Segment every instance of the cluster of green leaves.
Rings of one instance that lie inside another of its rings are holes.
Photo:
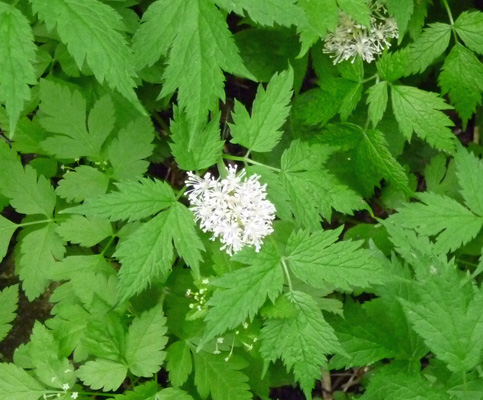
[[[227,400],[270,399],[270,389],[291,384],[311,400],[318,379],[334,399],[442,399],[483,400],[483,333],[481,273],[483,269],[483,147],[480,143],[483,79],[483,12],[475,10],[471,1],[435,4],[428,0],[381,0],[399,28],[399,39],[371,65],[358,58],[335,65],[322,50],[324,37],[336,29],[342,11],[364,26],[371,26],[371,0],[32,0],[0,3],[0,258],[3,268],[13,264],[18,283],[0,288],[0,341],[6,339],[14,323],[30,337],[0,364],[0,400],[91,399],[101,395],[120,400]],[[228,162],[259,176],[278,217],[259,252],[247,247],[230,257],[196,225],[183,185],[187,170],[224,176]],[[51,308],[49,318],[26,327],[16,306],[36,300]],[[331,371],[363,371],[361,383],[330,387]]]

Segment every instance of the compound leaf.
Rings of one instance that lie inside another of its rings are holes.
[[[483,226],[483,217],[477,216],[470,211],[455,200],[449,197],[430,192],[419,193],[419,198],[423,203],[409,203],[400,208],[396,214],[392,215],[389,219],[393,223],[405,228],[415,229],[418,233],[429,236],[437,236],[435,249],[440,252],[454,251],[475,237],[480,231]]]
[[[144,160],[153,154],[154,146],[152,143],[154,136],[154,132],[152,124],[148,117],[139,117],[131,122],[124,128],[119,131],[116,138],[109,144],[108,151],[108,155],[109,161],[112,167],[111,177],[116,180],[120,181],[139,178],[145,173],[149,165],[149,161]]]
[[[210,283],[218,288],[209,300],[207,304],[210,308],[205,319],[207,324],[204,338],[200,346],[229,329],[233,329],[246,321],[251,321],[268,298],[274,302],[282,290],[284,281],[283,269],[280,263],[280,257],[274,247],[266,244],[256,258],[253,254],[253,265],[239,269],[214,280]]]
[[[481,104],[482,100],[483,82],[483,66],[477,57],[469,50],[460,44],[456,44],[451,51],[445,60],[442,71],[439,76],[439,84],[441,87],[443,95],[448,93],[451,102],[463,120],[464,127],[475,111],[477,106]]]
[[[340,229],[332,231],[319,231],[311,234],[307,231],[301,230],[293,232],[287,243],[287,258],[290,269],[301,280],[315,287],[326,287],[327,283],[343,290],[348,290],[352,287],[364,287],[383,282],[383,272],[380,264],[373,256],[372,252],[366,249],[361,249],[362,241],[357,242],[345,241],[335,243],[341,233]]]
[[[420,301],[416,302],[402,301],[407,316],[416,331],[424,340],[429,349],[441,360],[445,362],[450,370],[454,372],[466,372],[480,363],[480,354],[483,347],[483,319],[479,311],[483,305],[483,291],[475,289],[469,282],[462,286],[456,272],[450,265],[446,271],[438,271],[425,281],[420,283],[416,289]]]
[[[25,371],[19,367],[13,364],[2,363],[0,366],[0,400],[37,400],[48,391],[42,386],[30,375]]]
[[[438,94],[421,90],[414,87],[396,85],[392,87],[392,107],[401,131],[406,138],[410,139],[413,131],[421,138],[429,143],[433,147],[449,152],[453,152],[455,147],[455,138],[449,127],[454,125],[450,118],[440,111],[452,109]]]
[[[175,158],[179,168],[191,171],[195,171],[207,168],[217,163],[221,156],[222,149],[224,144],[220,137],[220,113],[216,113],[208,124],[202,129],[191,139],[189,124],[182,112],[175,106],[174,109],[174,118],[171,123],[172,141],[170,145],[172,153]]]
[[[109,179],[107,175],[92,167],[85,165],[81,165],[72,171],[68,171],[63,175],[63,179],[59,181],[56,190],[56,194],[68,202],[78,203],[88,198],[92,198],[106,193],[109,185]]]
[[[261,85],[259,86],[255,100],[253,104],[251,118],[246,109],[240,102],[236,101],[233,116],[234,124],[230,124],[232,138],[232,142],[240,144],[253,151],[260,152],[267,152],[272,150],[279,141],[282,135],[280,129],[284,123],[290,111],[289,103],[293,93],[293,69],[292,68],[279,74],[277,72],[269,82],[265,91]]]
[[[234,12],[240,15],[244,15],[243,12],[245,10],[253,21],[261,25],[272,26],[276,23],[277,24],[288,27],[297,23],[300,17],[301,13],[300,9],[295,4],[295,0],[267,0],[263,2],[255,0],[215,0],[216,4],[229,12]]]
[[[36,84],[36,79],[33,64],[35,57],[36,47],[34,43],[34,37],[28,19],[16,8],[10,4],[0,3],[0,35],[2,39],[0,42],[0,101],[4,103],[9,117],[9,123],[10,137],[13,136],[20,115],[24,107],[25,102],[30,100],[31,96],[29,85]]]
[[[315,382],[320,376],[321,367],[326,366],[326,355],[337,352],[340,347],[332,327],[325,321],[317,304],[313,298],[305,293],[294,291],[286,295],[293,304],[297,310],[296,316],[292,318],[268,320],[262,329],[260,353],[266,362],[273,362],[280,357],[288,369],[293,369],[296,378],[300,383],[305,394],[309,398]]]
[[[49,282],[47,275],[48,268],[58,260],[62,259],[65,250],[64,246],[64,242],[59,236],[56,231],[59,226],[54,223],[49,223],[38,229],[34,229],[28,228],[22,231],[22,236],[19,243],[20,249],[20,254],[17,267],[19,276],[22,281],[22,287],[30,301],[36,298],[43,293]]]
[[[434,23],[429,25],[417,39],[409,47],[409,56],[406,73],[411,74],[422,72],[436,60],[446,49],[448,47],[452,29],[450,25],[442,23]]]
[[[182,341],[176,341],[167,348],[167,363],[166,367],[169,372],[169,376],[171,384],[176,387],[180,387],[185,383],[192,371],[192,362],[191,353],[186,342]]]
[[[475,12],[463,11],[456,20],[454,26],[458,35],[462,38],[465,43],[467,47],[479,54],[483,54],[483,12]]]
[[[156,0],[147,10],[143,16],[141,25],[134,35],[133,46],[139,68],[153,64],[162,56],[168,56],[167,66],[163,74],[163,88],[160,97],[170,95],[178,89],[178,104],[181,111],[185,113],[190,124],[191,137],[195,135],[195,131],[206,118],[207,112],[216,108],[219,99],[225,100],[223,71],[250,77],[250,73],[245,69],[237,48],[225,21],[224,17],[214,4],[206,0],[196,0],[187,3],[183,0]]]
[[[458,179],[458,183],[461,189],[460,192],[465,202],[466,206],[479,216],[483,218],[483,194],[481,190],[483,183],[483,162],[472,154],[460,146],[455,156],[456,171],[456,175]]]
[[[245,361],[235,356],[226,362],[222,356],[218,356],[203,352],[193,354],[195,366],[195,385],[201,398],[207,398],[210,393],[213,400],[250,400],[253,398],[248,383],[248,377],[243,373],[239,371],[246,366]]]
[[[0,141],[0,192],[6,197],[10,199],[10,203],[19,213],[28,214],[43,214],[47,216],[51,216],[56,202],[55,193],[49,181],[42,176],[37,176],[36,172],[32,167],[28,165],[24,168],[19,158],[14,150],[10,148],[5,142]]]
[[[168,340],[167,336],[164,336],[167,331],[166,320],[161,306],[156,306],[149,310],[142,313],[140,317],[134,319],[129,329],[126,341],[126,347],[125,358],[131,372],[136,376],[149,377],[159,370],[166,356],[166,352],[163,350]]]
[[[66,86],[49,81],[43,80],[40,86],[40,96],[41,100],[40,109],[42,116],[38,119],[43,128],[56,135],[49,137],[42,142],[42,146],[45,150],[59,158],[72,159],[83,157],[99,158],[102,145],[114,126],[114,106],[109,96],[104,96],[95,103],[86,119],[86,102],[81,93],[77,91],[72,91]]]
[[[38,14],[39,18],[44,21],[49,29],[56,28],[62,42],[67,45],[67,49],[74,59],[79,69],[81,69],[85,61],[90,68],[101,85],[105,80],[110,87],[117,90],[133,104],[140,112],[145,113],[134,91],[135,84],[134,80],[136,76],[135,72],[133,55],[122,33],[126,29],[119,14],[111,7],[104,3],[97,0],[30,0],[34,13]]]
[[[11,323],[15,318],[16,314],[18,299],[18,285],[12,285],[7,287],[0,292],[0,303],[2,306],[0,309],[0,342],[6,337],[12,326]]]
[[[9,244],[12,236],[16,229],[17,229],[18,225],[14,223],[0,215],[0,262],[4,258],[8,250]]]
[[[73,215],[59,225],[57,232],[61,238],[75,244],[79,244],[84,247],[91,247],[97,244],[107,237],[111,236],[113,234],[111,223],[105,220],[97,220],[89,219],[83,216],[77,215]]]
[[[89,361],[83,365],[76,371],[76,375],[88,386],[95,390],[101,389],[106,392],[109,391],[114,391],[119,388],[126,377],[128,370],[127,366],[114,361],[103,359],[98,359],[94,361]]]
[[[174,194],[170,186],[163,181],[146,178],[141,178],[137,181],[131,181],[121,182],[116,184],[118,191],[87,199],[84,204],[67,210],[64,212],[76,214],[84,214],[89,217],[114,221],[123,220],[134,221],[148,217],[170,206],[175,200]]]

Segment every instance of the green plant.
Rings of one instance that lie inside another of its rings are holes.
[[[77,399],[155,400],[289,398],[274,388],[282,387],[327,399],[483,399],[482,361],[483,329],[481,280],[483,235],[483,148],[480,140],[483,81],[483,14],[472,1],[388,0],[189,0],[16,0],[0,3],[0,210],[0,258],[5,259],[0,305],[0,341],[16,323],[28,338],[14,352],[2,345],[3,361],[0,365],[0,400]],[[31,332],[16,304],[25,298],[49,308],[49,316],[36,321]],[[7,272],[13,262],[16,274]]]

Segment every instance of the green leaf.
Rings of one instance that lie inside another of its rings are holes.
[[[287,244],[287,258],[290,269],[299,279],[315,287],[326,287],[328,283],[343,290],[349,290],[353,287],[368,287],[372,284],[382,283],[384,278],[381,266],[370,250],[360,248],[364,242],[360,241],[356,242],[346,241],[335,243],[342,231],[338,229],[333,231],[319,231],[311,234],[307,231],[300,230],[292,233]]]
[[[409,187],[409,181],[405,170],[394,158],[389,150],[389,146],[383,134],[377,130],[368,130],[362,133],[361,140],[355,151],[355,163],[356,173],[360,178],[363,184],[370,181],[376,177],[382,177],[404,193],[408,194],[412,193]]]
[[[174,116],[170,126],[172,134],[171,138],[173,141],[170,145],[172,153],[175,158],[179,168],[186,170],[193,171],[201,170],[210,167],[218,162],[221,156],[224,143],[220,137],[220,113],[216,113],[208,124],[192,138],[191,137],[189,125],[183,112],[182,114],[175,105],[173,112]]]
[[[317,1],[307,0],[299,0],[297,4],[304,12],[304,17],[298,27],[298,29],[302,46],[299,56],[304,55],[308,50],[319,38],[323,39],[326,35],[328,31],[335,31],[338,23],[338,10],[336,0],[321,0]]]
[[[381,78],[390,82],[393,82],[398,80],[405,75],[407,67],[409,56],[409,48],[405,48],[400,50],[392,52],[384,52],[381,57],[377,60],[376,64],[378,72]]]
[[[76,381],[73,371],[74,369],[66,357],[59,357],[59,346],[54,337],[53,332],[37,321],[33,328],[28,347],[28,351],[32,364],[35,368],[34,373],[42,383],[48,387],[57,389],[61,389],[63,384],[74,385]]]
[[[435,249],[439,252],[444,252],[453,251],[467,243],[477,235],[483,226],[483,217],[478,217],[466,208],[453,199],[448,197],[429,192],[419,193],[419,198],[423,203],[413,203],[407,204],[398,210],[398,212],[389,218],[391,222],[404,228],[414,229],[421,234],[431,236],[437,236]]]
[[[27,297],[31,301],[41,295],[49,283],[46,273],[49,267],[62,258],[65,250],[63,241],[56,232],[58,226],[54,223],[48,223],[39,229],[36,227],[33,229],[25,229],[19,243],[20,249],[20,254],[17,266],[19,276],[22,281],[22,287]]]
[[[14,150],[10,148],[4,141],[0,141],[0,192],[6,197],[10,199],[10,203],[19,213],[28,214],[42,214],[51,217],[56,201],[55,193],[49,181],[42,176],[37,176],[36,172],[32,167],[28,165],[24,168],[19,158]]]
[[[332,212],[332,208],[346,214],[352,214],[353,210],[367,208],[366,204],[358,194],[341,183],[323,167],[329,156],[334,152],[335,148],[322,145],[310,145],[295,139],[282,156],[281,163],[282,170],[281,179],[285,189],[290,199],[293,213],[300,226],[315,230],[320,229],[320,214],[325,218],[330,219]]]
[[[156,0],[144,13],[141,25],[134,35],[133,46],[139,69],[153,64],[162,56],[168,56],[167,66],[163,74],[163,86],[160,97],[168,96],[178,89],[178,103],[180,110],[185,113],[190,124],[191,136],[195,135],[194,130],[205,120],[208,111],[218,109],[218,99],[225,100],[223,71],[250,77],[250,73],[244,67],[233,39],[223,16],[213,3],[205,0],[197,0],[187,3],[182,0]]]
[[[274,246],[266,244],[256,258],[252,255],[253,262],[251,266],[236,270],[210,282],[217,289],[207,303],[210,307],[205,320],[207,324],[205,334],[200,347],[218,335],[223,334],[226,330],[233,329],[245,322],[251,322],[268,297],[273,303],[277,298],[283,289],[284,279],[283,269],[280,263],[280,256]]]
[[[68,202],[73,202],[78,203],[86,199],[95,197],[106,193],[109,185],[109,177],[95,168],[85,165],[81,165],[72,171],[68,171],[63,175],[63,179],[59,181],[58,185],[56,189],[56,193],[59,197],[63,198]]]
[[[409,21],[414,10],[414,1],[412,0],[405,1],[395,0],[386,0],[385,3],[389,13],[396,21],[398,26],[399,32],[399,40],[401,40],[405,34]]]
[[[18,285],[12,285],[7,287],[0,292],[0,303],[2,306],[0,309],[0,342],[6,337],[12,326],[11,323],[15,318],[16,314],[18,299]]]
[[[408,400],[445,400],[449,398],[447,393],[440,389],[436,388],[419,374],[407,374],[403,372],[395,373],[392,371],[381,371],[374,376],[371,380],[366,391],[360,400],[385,400],[389,399]]]
[[[465,202],[466,206],[479,216],[483,218],[483,194],[481,190],[483,183],[483,162],[462,147],[459,147],[455,156],[456,172],[458,183],[461,189],[460,192]]]
[[[456,20],[454,26],[458,35],[460,36],[465,43],[467,47],[479,54],[483,54],[483,13],[478,11],[474,12],[464,11],[460,15]]]
[[[296,25],[301,16],[301,11],[295,4],[295,0],[267,0],[263,2],[260,2],[256,0],[215,0],[216,4],[229,12],[234,12],[243,16],[243,12],[245,9],[251,19],[258,24],[268,26],[273,26],[275,23],[284,26],[289,27],[292,25]]]
[[[171,236],[179,256],[183,258],[186,263],[190,266],[196,275],[199,275],[199,263],[204,260],[200,251],[204,251],[204,247],[196,231],[193,214],[183,204],[176,202],[169,211],[170,215],[169,223]]]
[[[374,127],[380,122],[382,118],[387,107],[388,97],[388,87],[387,82],[383,81],[371,86],[367,92],[368,94],[367,100],[368,108],[368,113],[372,123]]]
[[[480,363],[481,353],[483,346],[483,319],[479,311],[483,305],[483,292],[479,289],[474,288],[471,283],[462,284],[453,266],[449,266],[444,270],[438,270],[428,279],[418,285],[416,291],[420,298],[418,302],[402,301],[407,316],[417,333],[422,337],[429,348],[438,358],[446,363],[448,368],[454,372],[466,372],[473,368]]]
[[[0,400],[38,400],[40,397],[48,391],[43,387],[25,371],[13,364],[2,363],[0,366]]]
[[[120,191],[115,192],[111,192],[105,195],[92,198],[88,198],[84,204],[64,211],[64,212],[78,214],[84,214],[91,218],[106,219],[113,221],[123,220],[134,221],[148,217],[170,206],[175,200],[174,194],[170,186],[165,182],[158,180],[152,180],[148,178],[140,178],[139,181],[128,181],[115,184]]]
[[[174,388],[167,388],[157,393],[157,399],[162,400],[194,400],[192,399],[194,398],[184,391],[180,389]]]
[[[362,96],[363,88],[362,83],[356,83],[350,82],[351,88],[344,98],[341,104],[340,110],[339,110],[342,121],[345,121],[352,113],[357,106]]]
[[[248,377],[239,370],[246,367],[246,361],[233,355],[227,363],[221,355],[214,355],[203,352],[193,354],[195,365],[195,376],[194,381],[200,397],[204,399],[208,397],[210,393],[213,400],[251,400],[253,397],[249,390],[251,389],[247,383]]]
[[[8,250],[9,244],[12,236],[16,229],[17,229],[18,225],[14,223],[0,215],[0,262],[4,258]]]
[[[287,369],[293,369],[295,377],[300,383],[305,394],[309,399],[316,380],[320,379],[320,369],[326,365],[326,355],[340,351],[340,346],[332,328],[324,319],[316,302],[312,297],[305,293],[294,291],[286,295],[293,304],[297,310],[296,317],[292,318],[267,320],[261,332],[261,343],[260,352],[266,363],[273,362],[278,358],[282,359]]]
[[[115,395],[115,400],[155,400],[155,397],[159,390],[158,385],[155,381],[149,381],[140,385],[136,385],[133,389],[133,391],[128,391],[121,395]]]
[[[415,87],[403,86],[396,85],[392,87],[392,107],[401,131],[406,138],[410,139],[413,131],[421,138],[429,143],[433,147],[449,152],[453,152],[455,147],[455,138],[449,127],[454,125],[448,116],[447,116],[439,110],[447,110],[452,108],[440,97],[435,93],[423,91]]]
[[[139,178],[145,173],[149,165],[149,161],[144,160],[153,154],[154,146],[152,143],[154,136],[154,132],[152,124],[149,118],[143,117],[139,117],[118,132],[117,136],[109,145],[107,153],[112,169],[111,177],[116,180],[120,181]]]
[[[429,25],[423,32],[409,47],[409,58],[408,60],[406,74],[413,74],[422,72],[434,62],[437,58],[441,56],[448,46],[451,35],[452,29],[451,25],[440,23],[434,23]]]
[[[71,90],[66,86],[43,79],[40,85],[40,110],[42,114],[39,120],[43,128],[49,132],[56,134],[45,139],[41,144],[44,149],[58,158],[73,159],[84,157],[99,158],[101,154],[101,147],[114,126],[114,106],[110,97],[106,95],[97,101],[86,119],[86,102],[80,92]]]
[[[76,372],[77,377],[83,381],[85,385],[89,386],[95,390],[102,389],[104,392],[117,390],[121,385],[126,377],[128,369],[127,366],[114,361],[103,359],[98,359],[94,361],[89,361],[83,365],[82,364]]]
[[[392,334],[389,335],[381,332],[380,319],[389,317],[383,313],[379,318],[372,318],[359,304],[349,301],[345,304],[343,317],[336,317],[329,320],[346,354],[336,354],[329,362],[331,369],[346,369],[354,367],[360,367],[369,366],[380,360],[387,358],[394,358],[396,354],[395,350],[398,344],[394,339]]]
[[[33,64],[35,60],[36,47],[34,43],[34,37],[28,20],[18,9],[11,5],[0,2],[0,22],[2,39],[0,43],[0,101],[4,103],[9,117],[9,124],[10,138],[13,137],[19,117],[24,108],[25,103],[31,99],[31,95],[29,85],[36,84],[36,79]]]
[[[290,111],[289,103],[293,93],[293,70],[290,66],[288,70],[281,73],[276,73],[269,82],[265,91],[261,85],[258,88],[256,97],[253,103],[251,117],[243,105],[239,102],[235,101],[234,113],[232,115],[234,124],[230,124],[232,138],[231,142],[239,144],[253,151],[260,152],[268,152],[272,150],[280,140],[282,133],[280,130],[286,119]]]
[[[464,127],[475,111],[477,106],[482,104],[483,78],[483,65],[473,53],[460,44],[456,44],[447,57],[444,63],[442,71],[439,76],[438,82],[441,87],[443,95],[448,93],[452,104],[454,105],[460,116],[463,119]]]
[[[191,266],[198,275],[199,262],[202,258],[200,252],[203,246],[194,228],[194,220],[192,214],[181,203],[175,203],[170,210],[161,213],[140,227],[119,244],[114,255],[120,259],[122,266],[119,276],[120,280],[119,285],[121,296],[126,299],[140,292],[148,286],[152,279],[157,277],[166,278],[170,272],[173,259],[173,241],[180,256],[184,258],[187,264]]]
[[[344,12],[349,15],[361,24],[367,27],[370,27],[370,21],[371,11],[369,7],[369,3],[365,0],[337,0],[339,8]]]
[[[30,0],[33,10],[46,24],[48,29],[56,28],[62,42],[66,45],[69,52],[73,57],[79,69],[82,69],[84,62],[90,67],[96,78],[102,84],[105,80],[112,89],[117,90],[137,108],[140,112],[145,113],[134,91],[136,74],[135,74],[133,54],[127,44],[122,32],[126,30],[119,14],[111,7],[97,0],[87,0],[83,1],[71,0]]]
[[[187,380],[192,371],[192,360],[189,348],[186,342],[182,341],[176,341],[167,348],[167,363],[166,368],[168,371],[171,384],[175,387],[181,387]]]
[[[57,232],[61,238],[74,244],[79,244],[84,247],[91,247],[97,244],[107,237],[111,236],[113,233],[111,223],[105,220],[93,220],[79,215],[75,215],[61,223],[57,229]]]
[[[167,330],[165,317],[161,306],[156,306],[149,310],[142,313],[140,317],[134,319],[129,329],[126,340],[126,345],[125,358],[131,372],[136,376],[149,377],[158,372],[166,356],[166,352],[163,350],[168,340],[166,335]]]

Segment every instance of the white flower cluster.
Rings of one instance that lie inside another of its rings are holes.
[[[358,23],[345,13],[340,11],[338,25],[335,32],[328,34],[325,39],[324,49],[324,53],[332,54],[334,64],[351,59],[352,57],[352,63],[357,56],[361,57],[363,61],[370,63],[375,59],[375,56],[381,54],[384,49],[390,47],[389,39],[398,38],[398,29],[395,19],[387,17],[387,11],[381,3],[374,1],[372,5],[371,25],[370,29]]]
[[[213,233],[212,240],[219,238],[223,245],[221,249],[231,255],[246,246],[255,246],[257,253],[263,242],[263,238],[273,232],[272,223],[275,217],[275,207],[266,197],[266,185],[260,184],[258,175],[254,174],[246,179],[244,169],[237,175],[235,167],[229,167],[227,177],[221,180],[213,178],[209,172],[202,179],[189,171],[186,185],[191,187],[187,194],[196,220],[200,222],[200,226],[203,231]]]

